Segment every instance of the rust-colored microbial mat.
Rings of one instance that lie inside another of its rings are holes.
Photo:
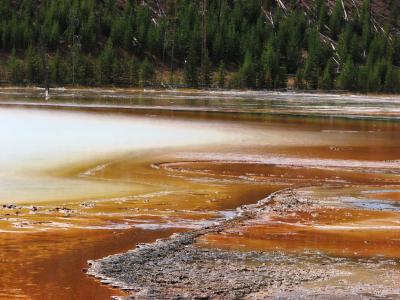
[[[280,251],[291,254],[322,253],[327,256],[360,259],[400,259],[400,123],[384,120],[357,120],[314,118],[305,116],[289,117],[253,117],[235,110],[235,114],[220,116],[205,112],[195,118],[193,114],[169,112],[170,116],[147,112],[136,114],[109,112],[100,113],[24,108],[0,108],[1,142],[0,161],[0,298],[55,299],[107,299],[122,292],[100,283],[83,272],[89,259],[95,259],[134,248],[137,243],[150,242],[174,233],[203,227],[235,215],[237,207],[256,202],[279,190],[291,188],[295,191],[293,199],[275,198],[253,219],[218,233],[205,235],[197,241],[197,246],[245,251]],[[345,266],[358,274],[358,278],[368,278],[367,274],[355,264]],[[398,274],[393,267],[381,270]]]

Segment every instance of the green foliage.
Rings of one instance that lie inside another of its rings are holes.
[[[140,67],[139,77],[140,79],[140,85],[143,86],[151,85],[153,83],[154,75],[154,69],[153,64],[149,61],[147,57],[146,57]]]
[[[37,51],[33,48],[29,48],[26,53],[25,60],[25,72],[28,83],[32,84],[36,84],[41,82],[42,80],[42,72],[43,70],[42,61]]]
[[[211,61],[209,57],[208,51],[206,50],[204,54],[203,60],[203,64],[201,70],[202,84],[209,86],[211,83]]]
[[[201,85],[221,87],[231,86],[241,88],[266,88],[271,89],[286,88],[287,75],[296,74],[296,86],[301,89],[329,89],[336,88],[369,92],[398,93],[400,58],[400,37],[388,30],[398,27],[400,7],[394,0],[389,1],[390,12],[387,16],[387,24],[379,24],[389,29],[384,31],[377,26],[371,0],[365,0],[357,12],[349,11],[350,20],[345,20],[341,1],[336,1],[333,7],[329,1],[316,0],[305,10],[293,1],[286,1],[288,11],[283,12],[275,1],[243,0],[209,0],[204,20],[199,0],[160,1],[160,7],[153,1],[80,0],[36,1],[31,0],[15,1],[0,1],[0,50],[4,56],[6,79],[13,84],[43,84],[44,78],[43,48],[48,52],[50,81],[54,85],[74,84],[93,85],[143,86],[157,83],[156,78],[159,70],[170,70],[171,78],[183,71],[184,82],[189,88]]]
[[[362,65],[364,66],[360,66],[358,71],[357,80],[358,90],[362,92],[368,92],[369,90],[369,71],[370,73],[368,66]]]
[[[397,69],[393,69],[395,68],[390,64],[388,64],[385,76],[384,89],[385,92],[390,93],[394,93],[399,91],[399,74]]]
[[[197,58],[198,56],[196,52],[195,47],[194,45],[191,45],[188,51],[188,56],[185,62],[184,68],[184,72],[185,82],[188,87],[197,87],[198,85],[198,75],[197,64],[198,66]]]
[[[264,50],[261,58],[263,70],[264,79],[264,83],[265,87],[270,88],[277,88],[279,85],[279,71],[280,73],[279,58],[277,52],[274,46],[274,42],[271,40],[267,46]]]
[[[65,84],[66,80],[65,82],[66,67],[62,60],[58,51],[57,51],[56,55],[50,60],[49,67],[49,74],[50,80],[53,84],[60,85]]]
[[[239,70],[238,74],[238,78],[237,78],[239,86],[244,87],[256,88],[256,73],[252,55],[248,52],[245,56],[243,63]]]
[[[331,31],[331,38],[336,39],[341,31],[343,22],[343,12],[341,4],[341,1],[336,1],[334,8],[329,20],[329,27]]]
[[[318,82],[319,76],[321,72],[320,68],[322,63],[324,59],[323,55],[323,51],[319,37],[318,31],[314,28],[308,32],[308,56],[305,63],[304,72],[304,79],[308,88],[311,89],[316,89],[318,86]]]
[[[334,63],[332,59],[330,59],[326,65],[321,78],[318,86],[320,89],[327,90],[332,90],[334,87],[334,77],[335,73],[334,67]]]
[[[322,0],[318,0],[317,2],[316,0],[316,16],[318,16],[317,23],[318,30],[321,32],[325,32],[326,30],[326,26],[327,26],[329,21],[328,8],[326,4],[326,1]]]
[[[303,69],[298,69],[297,73],[296,74],[296,82],[295,80],[296,88],[297,88],[301,90],[305,88],[304,78],[304,74]]]
[[[22,64],[19,59],[15,56],[15,50],[13,50],[12,53],[11,57],[9,58],[8,67],[9,76],[11,83],[16,84],[21,84],[23,79],[23,75]]]
[[[362,32],[362,39],[361,37],[363,50],[365,50],[366,51],[370,42],[371,36],[371,19],[370,8],[371,10],[370,4],[370,0],[364,0],[361,14]]]
[[[67,74],[69,74],[68,81],[70,83],[80,85],[92,85],[94,80],[94,67],[91,60],[90,56],[83,55],[83,54],[79,46],[75,45],[70,51],[67,62],[68,69]],[[65,76],[65,72],[60,76]],[[109,83],[108,81],[104,83]]]
[[[342,70],[338,79],[339,88],[343,89],[344,90],[352,90],[356,88],[356,82],[357,75],[355,66],[351,57],[349,57],[344,65]]]
[[[129,85],[133,86],[137,86],[139,85],[140,65],[136,57],[132,56],[132,57],[129,62],[128,69],[129,67]]]
[[[223,61],[221,61],[218,67],[218,69],[216,75],[215,81],[216,83],[216,87],[220,88],[224,88],[225,87],[226,75],[225,65]]]
[[[100,69],[100,82],[103,84],[111,84],[113,81],[113,70],[115,55],[111,38],[107,43],[106,47],[103,50],[101,54],[99,59],[100,59],[99,65]]]

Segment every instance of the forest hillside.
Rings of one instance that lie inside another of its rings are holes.
[[[328,0],[158,0],[141,1],[123,0],[2,0],[0,4],[0,79],[2,84],[63,86],[67,85],[136,87],[141,86],[173,86],[222,88],[339,90],[393,93],[400,93],[400,3],[395,0]]]

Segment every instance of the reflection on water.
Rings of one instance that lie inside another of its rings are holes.
[[[400,139],[399,123],[390,121],[268,117],[262,118],[241,114],[210,118],[210,114],[171,114],[154,115],[157,111],[129,114],[94,113],[20,108],[0,108],[1,138],[0,157],[0,271],[3,275],[0,281],[0,297],[7,298],[11,295],[38,299],[51,298],[106,299],[119,292],[99,284],[81,271],[87,260],[131,249],[137,243],[148,242],[175,232],[201,227],[235,214],[235,208],[245,204],[254,203],[275,191],[288,187],[303,187],[300,194],[315,205],[303,210],[274,206],[242,227],[203,237],[199,242],[201,246],[297,252],[320,251],[333,256],[368,257],[384,256],[398,259],[400,215],[399,209]],[[312,114],[315,108],[323,115],[327,112],[322,105],[348,112],[352,105],[365,104],[356,112],[365,114],[374,105],[373,98],[363,99],[353,96],[350,104],[335,96],[312,97],[300,95],[290,98],[277,94],[219,94],[147,92],[143,93],[104,91],[88,91],[68,90],[77,96],[75,104],[128,105],[132,113],[140,106],[166,106],[170,109],[186,107],[197,110],[256,110],[262,113],[265,108],[290,112],[289,108],[298,113],[305,109]],[[397,114],[398,99],[386,98],[384,108],[377,108],[380,117]],[[37,104],[37,100],[25,98],[26,91],[12,90],[15,98],[6,100],[1,104],[22,101]],[[52,104],[66,103],[65,91],[57,90]],[[311,107],[312,103],[322,103],[320,107]]]
[[[44,98],[44,89],[1,88],[0,93],[1,104],[26,103],[44,106],[64,105],[70,107],[83,105],[100,108],[117,108],[121,110],[142,109],[157,110],[222,112],[220,113],[235,112],[246,112],[254,114],[316,115],[341,116],[364,118],[381,118],[400,119],[400,98],[393,96],[368,96],[356,95],[285,93],[266,91],[216,91],[166,90],[96,89],[69,89],[60,88],[52,89],[52,96],[51,101],[44,104],[37,101]]]

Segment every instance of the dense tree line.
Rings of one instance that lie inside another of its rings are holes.
[[[3,54],[2,81],[18,84],[42,84],[47,78],[52,85],[98,85],[143,86],[162,83],[172,84],[181,83],[193,87],[203,86],[270,89],[285,88],[290,76],[299,89],[350,90],[369,92],[400,92],[400,37],[389,30],[397,22],[398,12],[394,7],[384,30],[377,26],[371,14],[371,4],[369,0],[365,0],[359,10],[353,10],[347,21],[340,0],[333,6],[327,6],[327,1],[321,0],[312,1],[312,6],[305,9],[298,6],[295,1],[287,1],[286,9],[281,8],[275,0],[213,0],[203,1],[181,0],[148,1],[86,0],[2,0],[0,4],[0,48]]]

